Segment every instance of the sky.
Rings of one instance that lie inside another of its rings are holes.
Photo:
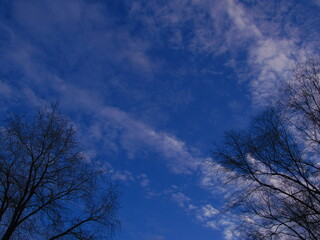
[[[227,202],[227,191],[219,183],[219,177],[211,153],[214,143],[220,143],[226,130],[246,128],[251,116],[270,103],[284,83],[290,80],[290,74],[296,63],[319,56],[320,22],[320,0],[314,0],[169,0],[41,0],[0,0],[0,112],[3,117],[7,111],[22,112],[35,107],[48,105],[58,101],[62,112],[73,122],[78,131],[78,136],[93,164],[108,169],[113,180],[119,183],[121,231],[115,236],[114,240],[192,240],[237,239],[236,216],[221,211],[221,207]]]

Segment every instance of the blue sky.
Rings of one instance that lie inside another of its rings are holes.
[[[114,239],[119,240],[187,240],[236,239],[235,225],[236,217],[219,211],[225,200],[226,190],[219,185],[219,175],[215,171],[215,165],[210,163],[212,142],[220,142],[225,130],[245,127],[252,115],[272,100],[283,83],[290,80],[290,72],[296,62],[319,56],[320,22],[320,1],[236,0],[150,0],[146,1],[124,0],[45,0],[41,1],[1,0],[0,7],[0,111],[24,111],[30,107],[46,105],[59,100],[61,109],[74,123],[93,163],[110,170],[113,179],[121,184],[121,209],[119,214],[123,229]]]

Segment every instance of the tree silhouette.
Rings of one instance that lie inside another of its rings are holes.
[[[117,192],[103,172],[96,168],[94,161],[90,162],[80,148],[75,136],[76,132],[70,121],[61,115],[56,105],[49,109],[39,109],[33,114],[10,114],[0,130],[0,236],[3,240],[12,239],[94,239],[104,236],[110,236],[118,225],[116,218],[117,206]]]
[[[320,65],[318,60],[311,60],[296,67],[291,83],[287,85],[283,93],[281,101],[277,105],[268,108],[252,120],[251,124],[247,130],[227,132],[223,143],[214,150],[215,160],[219,163],[219,169],[225,173],[225,183],[234,186],[233,196],[229,200],[229,208],[242,216],[243,224],[239,225],[241,236],[244,239],[320,239],[320,164],[319,157],[320,111]]]

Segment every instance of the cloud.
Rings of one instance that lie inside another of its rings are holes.
[[[318,52],[314,34],[319,37],[317,32],[309,33],[307,29],[315,24],[307,21],[307,16],[300,16],[301,9],[312,14],[312,10],[295,2],[282,2],[275,6],[266,1],[257,2],[249,5],[236,0],[220,1],[176,1],[161,4],[156,1],[151,1],[143,7],[138,7],[132,12],[133,16],[138,16],[148,23],[145,27],[157,38],[164,31],[168,32],[169,46],[176,49],[185,50],[198,54],[211,55],[212,59],[219,55],[228,52],[233,58],[229,65],[237,72],[244,66],[247,72],[246,76],[238,75],[248,81],[254,105],[265,105],[275,93],[289,77],[290,72],[298,61],[303,61]],[[294,15],[299,15],[306,25],[297,26],[292,23]],[[145,13],[150,11],[154,14],[147,18]],[[189,35],[185,35],[183,29],[188,29]]]
[[[39,73],[44,74],[42,67],[50,68],[50,72],[65,77],[61,75],[67,75],[71,81],[70,76],[74,75],[78,78],[77,81],[86,81],[81,78],[89,72],[95,75],[97,81],[106,75],[100,68],[103,62],[105,68],[112,62],[114,66],[121,67],[123,71],[128,71],[133,72],[141,77],[152,78],[152,72],[156,65],[156,61],[151,61],[146,52],[149,46],[148,42],[136,37],[131,34],[127,26],[120,26],[116,24],[117,19],[104,3],[88,3],[82,0],[54,1],[30,1],[26,2],[17,0],[11,4],[12,21],[15,25],[2,24],[2,28],[10,32],[9,44],[3,50],[4,56],[9,60],[21,66],[27,74],[26,76],[31,79],[39,78]],[[37,63],[38,67],[34,67],[33,63]],[[98,78],[99,74],[104,74],[102,75]]]
[[[307,22],[307,16],[299,14],[303,10],[311,13],[313,9],[309,9],[305,6],[290,1],[280,3],[276,6],[266,0],[250,4],[246,4],[237,0],[219,1],[186,1],[174,0],[169,2],[149,1],[145,4],[135,3],[130,14],[131,18],[138,18],[156,42],[160,43],[165,39],[167,47],[190,52],[199,55],[211,56],[213,60],[218,56],[226,53],[231,54],[232,58],[228,64],[238,73],[245,67],[246,75],[240,74],[239,78],[248,80],[253,104],[263,105],[275,94],[274,90],[280,88],[297,61],[303,61],[316,52],[317,45],[314,40],[318,33],[309,34],[308,30],[313,23]],[[291,17],[298,14],[307,26],[302,25],[298,26],[293,24],[293,19]]]
[[[201,219],[205,219],[210,218],[218,214],[220,212],[216,209],[214,208],[209,204],[207,204],[201,207],[199,216]]]
[[[291,72],[294,67],[297,63],[297,61],[302,61],[306,60],[308,55],[305,51],[300,49],[294,44],[293,40],[282,40],[262,39],[257,42],[257,46],[252,49],[250,53],[250,61],[256,69],[254,69],[258,75],[255,80],[252,80],[250,84],[254,103],[263,104],[268,103],[268,98],[274,96],[277,90],[280,90],[284,82],[289,80]]]
[[[125,170],[116,169],[112,168],[110,164],[109,164],[107,168],[107,170],[110,174],[111,175],[111,179],[115,181],[118,181],[127,185],[128,185],[131,183],[136,182],[143,188],[147,191],[147,197],[151,197],[153,195],[153,191],[150,187],[150,182],[149,178],[145,173],[139,174],[133,174],[131,171]]]
[[[135,178],[131,172],[127,170],[114,170],[112,169],[110,173],[111,173],[112,180],[117,181],[118,181],[128,184],[130,182],[135,181]]]
[[[128,170],[120,169],[113,168],[109,163],[105,162],[101,162],[98,165],[96,160],[95,163],[100,170],[104,170],[106,173],[110,174],[111,180],[121,184],[121,185],[128,186],[134,184],[135,184],[141,187],[144,193],[146,198],[150,199],[156,197],[157,197],[162,194],[152,189],[151,182],[148,176],[144,173],[139,174],[135,174],[132,172]]]
[[[191,199],[184,194],[185,193],[179,192],[177,193],[173,193],[171,197],[172,197],[173,201],[177,203],[178,206],[184,208],[184,207],[188,207],[190,205],[188,205]]]
[[[297,34],[295,29],[288,24],[285,26],[287,35],[282,35],[277,30],[272,33],[264,33],[263,30],[268,28],[267,24],[271,24],[267,20],[263,21],[254,15],[255,9],[246,8],[236,0],[228,0],[228,4],[226,9],[229,16],[233,23],[233,27],[236,31],[236,35],[240,36],[242,42],[248,42],[248,60],[249,69],[254,75],[250,76],[254,78],[250,83],[250,88],[252,95],[253,103],[263,105],[267,103],[269,98],[275,95],[278,88],[279,90],[284,82],[289,80],[289,75],[292,69],[298,61],[305,61],[311,54],[314,51],[315,47],[312,41],[308,44],[308,39],[302,38]],[[259,4],[256,8],[262,8],[263,4]],[[229,36],[231,42],[234,36]],[[289,6],[290,2],[284,8]],[[269,18],[271,22],[274,20]]]
[[[317,36],[303,35],[303,31],[291,26],[289,22],[284,27],[286,35],[280,35],[280,29],[269,27],[274,25],[281,20],[270,17],[259,18],[255,13],[261,11],[265,2],[252,4],[250,7],[236,0],[220,1],[184,1],[176,0],[168,2],[149,1],[145,4],[139,1],[126,3],[129,10],[128,17],[129,23],[120,27],[114,23],[118,20],[109,11],[105,5],[97,3],[89,4],[84,1],[73,1],[57,1],[53,3],[47,0],[41,3],[17,1],[13,4],[14,10],[14,18],[19,26],[24,28],[24,34],[11,30],[12,42],[7,49],[6,53],[12,61],[22,64],[29,77],[33,78],[41,73],[41,68],[37,70],[29,63],[37,59],[43,64],[46,60],[43,52],[53,53],[50,47],[51,43],[60,51],[64,52],[64,57],[60,61],[71,69],[79,65],[86,64],[87,58],[94,62],[102,61],[112,63],[117,62],[121,65],[124,71],[133,71],[141,76],[152,79],[153,72],[157,69],[161,71],[161,60],[148,55],[149,50],[159,47],[167,47],[179,50],[186,50],[196,54],[211,55],[213,61],[216,55],[228,52],[235,58],[229,62],[238,72],[241,63],[249,71],[245,78],[250,81],[250,89],[254,104],[263,104],[283,82],[286,78],[297,60],[302,61],[315,52],[315,42],[311,39],[317,39]],[[95,76],[101,81],[106,76],[99,67],[92,64],[93,71],[100,73]],[[141,24],[145,30],[132,35],[130,31],[137,24]],[[292,3],[281,3],[280,11],[285,11]],[[50,66],[54,69],[58,61],[54,61],[55,57],[52,53]],[[36,41],[27,42],[31,34],[37,37]],[[247,52],[243,59],[238,59],[243,50]],[[75,37],[78,41],[72,45],[71,41]],[[62,39],[58,37],[57,31],[63,35]],[[272,33],[264,29],[275,29]],[[79,74],[78,81],[82,78],[83,74]]]
[[[177,191],[179,192],[175,192],[171,193],[171,199],[181,208],[189,214],[194,216],[201,224],[208,228],[216,230],[217,228],[218,221],[219,217],[218,216],[220,212],[210,204],[201,205],[197,204],[194,203],[193,200],[184,193]],[[174,187],[169,193],[172,191],[176,191]]]
[[[112,138],[111,142],[115,142],[115,138],[120,139],[120,144],[123,149],[126,150],[129,158],[133,158],[136,153],[147,148],[165,157],[164,160],[171,171],[177,174],[190,174],[196,172],[203,160],[202,158],[192,153],[193,151],[183,141],[168,133],[163,131],[158,131],[138,120],[132,117],[127,113],[117,108],[103,105],[94,97],[95,94],[88,91],[80,90],[73,86],[64,86],[67,88],[61,94],[67,93],[63,98],[66,102],[63,103],[72,102],[72,96],[77,95],[84,95],[88,97],[82,97],[83,102],[78,102],[81,106],[82,110],[94,113],[95,115],[95,119],[100,119],[91,128],[92,135],[96,140],[108,141],[108,134],[103,134],[103,126],[108,130],[111,128],[116,131]],[[147,185],[148,180],[141,174],[142,184]]]
[[[112,151],[116,152],[120,147],[126,150],[129,157],[133,158],[137,152],[147,149],[156,152],[165,158],[168,166],[174,173],[190,173],[196,169],[200,160],[184,142],[168,132],[158,130],[140,120],[136,119],[132,114],[112,105],[104,96],[105,92],[111,91],[104,78],[109,69],[104,69],[101,75],[100,69],[113,64],[121,67],[115,71],[130,70],[137,74],[151,73],[156,61],[151,61],[146,53],[149,47],[149,42],[132,35],[126,26],[119,26],[114,23],[116,19],[103,4],[90,4],[84,1],[76,0],[68,1],[45,1],[41,2],[31,1],[15,1],[12,5],[13,20],[17,28],[5,26],[10,29],[12,37],[8,48],[3,49],[2,62],[6,62],[5,73],[10,76],[14,71],[26,77],[17,79],[17,84],[3,82],[2,95],[7,96],[13,91],[17,93],[18,102],[27,102],[31,105],[40,105],[59,99],[63,108],[74,113],[81,110],[78,114],[92,113],[96,120],[91,122],[90,131],[90,136],[97,141],[102,141],[111,147]],[[96,87],[86,87],[91,85],[89,77],[94,78]],[[167,16],[168,21],[175,21],[173,17]],[[105,136],[101,134],[111,129]],[[127,83],[123,82],[120,87]],[[103,89],[98,88],[103,85]]]
[[[133,118],[128,114],[116,108],[112,107],[102,106],[98,114],[99,115],[108,122],[112,121],[113,127],[119,128],[120,134],[121,146],[127,151],[129,158],[133,158],[136,152],[144,148],[148,148],[164,156],[171,171],[178,173],[190,173],[198,168],[201,158],[194,157],[184,142],[178,139],[174,136],[162,131],[157,131],[151,127]]]
[[[234,25],[235,29],[239,31],[239,33],[246,37],[261,37],[261,33],[260,31],[255,24],[254,24],[247,18],[247,14],[242,5],[235,0],[227,0],[226,11],[228,15],[232,21]]]
[[[141,180],[140,181],[141,188],[142,187],[149,187],[150,183],[150,181],[146,174],[139,174],[141,175],[137,176],[137,179]]]

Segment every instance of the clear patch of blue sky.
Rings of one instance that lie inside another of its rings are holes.
[[[79,132],[79,137],[92,157],[111,170],[112,177],[122,185],[120,219],[122,223],[122,230],[114,239],[125,240],[234,239],[232,216],[218,214],[219,209],[224,202],[219,187],[215,184],[218,177],[205,164],[208,159],[212,141],[220,141],[225,130],[245,127],[251,115],[271,100],[283,83],[289,79],[291,67],[297,62],[319,55],[319,11],[320,1],[257,1],[237,0],[215,1],[210,0],[126,1],[45,0],[41,1],[5,0],[0,2],[0,111],[23,111],[27,108],[44,105],[59,101],[62,111],[73,121]]]

